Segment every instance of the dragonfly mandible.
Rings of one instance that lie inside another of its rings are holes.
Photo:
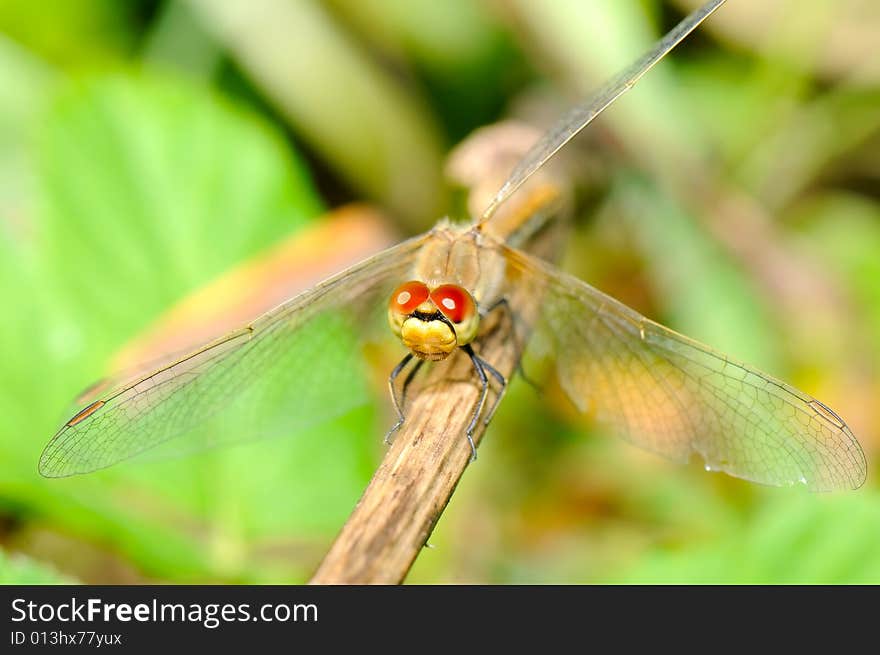
[[[233,407],[252,410],[254,432],[289,433],[348,410],[359,401],[354,395],[328,400],[320,389],[344,383],[349,371],[333,362],[352,361],[359,355],[356,335],[366,339],[379,324],[391,329],[408,351],[390,376],[389,385],[398,420],[389,435],[406,420],[403,398],[409,380],[424,361],[441,360],[462,349],[470,359],[482,389],[466,435],[476,456],[472,433],[481,416],[488,422],[508,382],[479,352],[480,321],[491,311],[516,311],[505,304],[511,285],[524,285],[541,302],[534,329],[553,353],[558,383],[579,410],[594,409],[598,417],[628,441],[671,459],[684,460],[697,453],[709,468],[771,486],[802,483],[814,491],[860,487],[866,477],[866,457],[846,423],[827,405],[783,382],[664,327],[518,246],[539,226],[533,221],[499,221],[498,209],[561,148],[625,92],[725,1],[712,0],[691,14],[592,97],[566,114],[527,152],[477,220],[461,226],[444,219],[434,229],[381,252],[281,304],[240,329],[134,379],[121,381],[100,393],[61,427],[41,454],[39,470],[46,477],[61,477],[101,469],[176,439]],[[268,397],[280,401],[286,411],[268,417],[259,409]],[[493,405],[486,407],[489,386],[494,382],[500,388]],[[400,386],[398,377],[409,366],[413,367]]]

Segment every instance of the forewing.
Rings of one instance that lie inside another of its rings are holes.
[[[502,204],[558,151],[627,91],[633,87],[643,75],[661,60],[689,34],[726,1],[724,0],[711,0],[691,13],[640,57],[594,93],[589,99],[576,106],[555,123],[538,142],[534,144],[510,174],[481,216],[481,221],[488,221]]]
[[[222,442],[288,434],[333,417],[368,402],[362,348],[363,340],[380,339],[389,332],[384,322],[388,295],[409,273],[420,247],[429,236],[424,235],[390,248],[295,297],[234,332],[156,370],[103,392],[59,429],[42,453],[38,469],[46,477],[59,477],[98,470],[162,445],[180,451],[199,449]]]
[[[542,305],[528,351],[539,357],[553,356],[560,385],[580,411],[591,412],[631,443],[675,460],[686,461],[693,452],[701,456],[708,468],[759,483],[778,485],[802,483],[815,491],[860,487],[866,476],[866,461],[859,444],[843,420],[826,405],[791,386],[753,368],[734,361],[708,347],[657,324],[578,279],[521,252],[506,248],[509,284],[526,285]]]

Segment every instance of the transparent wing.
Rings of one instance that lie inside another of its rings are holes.
[[[524,285],[541,300],[540,317],[528,349],[534,356],[554,358],[560,385],[580,411],[590,411],[631,443],[675,460],[686,461],[693,452],[701,456],[708,468],[756,482],[773,485],[804,484],[815,491],[860,487],[866,478],[866,461],[859,444],[843,420],[822,402],[758,370],[735,361],[650,320],[576,278],[519,251],[505,248],[510,284]]]
[[[722,4],[726,0],[711,0],[685,18],[643,55],[607,83],[586,101],[572,109],[548,130],[545,134],[525,155],[496,194],[481,216],[481,222],[487,221],[506,200],[559,150],[597,117],[619,97],[635,85],[638,80]]]
[[[169,442],[182,451],[208,447],[217,442],[286,434],[341,414],[369,401],[361,344],[365,339],[380,338],[389,331],[384,323],[388,295],[408,275],[420,247],[431,235],[423,235],[390,248],[297,296],[236,331],[150,373],[90,397],[91,402],[60,428],[41,454],[39,470],[46,477],[59,477],[98,470]]]

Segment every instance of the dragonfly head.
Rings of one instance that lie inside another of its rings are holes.
[[[458,347],[471,342],[475,338],[479,324],[479,316],[474,299],[468,291],[458,285],[445,284],[432,289],[420,281],[410,281],[396,288],[389,301],[388,318],[392,329],[408,349],[421,359],[436,361],[445,359]]]

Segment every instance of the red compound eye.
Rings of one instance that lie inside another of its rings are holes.
[[[417,281],[410,281],[403,284],[394,291],[390,299],[389,305],[392,310],[404,314],[410,314],[429,297],[429,291],[427,287],[424,283]]]
[[[456,324],[461,323],[473,317],[476,311],[475,303],[470,293],[458,285],[449,284],[438,287],[431,292],[430,297],[440,311],[451,321]]]

